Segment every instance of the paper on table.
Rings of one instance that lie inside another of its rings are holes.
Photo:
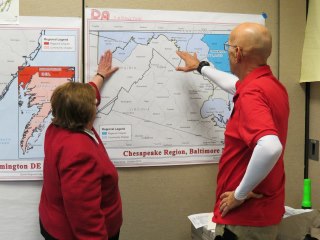
[[[193,226],[197,229],[204,226],[207,226],[212,223],[213,212],[210,213],[204,213],[189,215],[188,217],[191,222],[192,222]],[[212,227],[212,225],[209,226]]]
[[[196,229],[206,226],[207,230],[214,230],[216,226],[216,225],[213,221],[212,223],[213,212],[209,213],[204,213],[189,215],[188,217],[191,222]],[[313,210],[311,209],[296,209],[286,206],[285,207],[285,213],[283,217],[284,218],[299,214],[309,212]]]
[[[212,215],[211,213],[208,219],[208,224],[207,229],[210,230],[214,230],[215,232],[216,225],[217,224],[212,221],[213,216],[213,212]]]
[[[283,217],[284,218],[292,216],[299,214],[309,212],[313,210],[311,209],[295,209],[288,206],[285,206],[285,213]]]

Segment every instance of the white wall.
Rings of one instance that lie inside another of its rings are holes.
[[[40,233],[39,223],[38,216],[38,207],[42,184],[42,181],[31,181],[27,182],[0,182],[0,240],[38,240],[43,239]]]

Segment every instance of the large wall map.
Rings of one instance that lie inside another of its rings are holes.
[[[119,71],[115,73],[102,90],[102,101],[98,111],[95,127],[99,132],[111,158],[117,166],[150,166],[207,163],[218,162],[224,146],[224,131],[233,106],[232,96],[221,90],[212,82],[195,71],[190,73],[177,72],[175,68],[182,63],[175,51],[180,50],[197,53],[199,59],[209,61],[217,68],[224,71],[229,71],[228,53],[222,49],[233,27],[241,22],[248,21],[264,23],[263,17],[259,15],[158,11],[144,10],[97,9],[86,9],[86,79],[90,79],[95,73],[98,60],[100,56],[107,48],[113,52],[113,64],[119,67]]]
[[[81,20],[77,18],[20,17],[22,24],[0,26],[0,116],[0,180],[23,179],[42,179],[43,148],[44,134],[51,119],[50,96],[55,87],[67,81],[78,81],[80,33]]]

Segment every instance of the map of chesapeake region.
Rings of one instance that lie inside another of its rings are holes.
[[[87,38],[86,50],[87,56],[86,79],[90,79],[95,73],[97,64],[101,55],[109,48],[113,54],[113,65],[120,68],[107,82],[102,90],[102,101],[99,107],[95,126],[99,133],[111,158],[117,166],[151,166],[218,162],[224,146],[224,131],[233,107],[232,95],[226,93],[211,81],[196,71],[186,73],[176,71],[176,67],[184,64],[175,51],[187,51],[191,53],[196,53],[198,58],[209,62],[217,69],[229,72],[228,52],[224,50],[224,43],[228,41],[229,33],[240,19],[233,15],[224,14],[196,13],[191,16],[188,12],[153,11],[110,9],[87,9],[86,15],[87,19]]]

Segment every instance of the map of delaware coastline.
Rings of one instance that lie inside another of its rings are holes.
[[[36,134],[43,133],[45,126],[44,120],[50,115],[51,111],[50,99],[54,89],[58,86],[69,81],[74,81],[75,73],[75,67],[53,67],[44,66],[42,67],[20,67],[18,72],[19,94],[19,118],[22,118],[24,114],[28,114],[28,110],[32,108],[36,108],[36,111],[32,111],[30,119],[25,125],[23,133],[18,135],[22,135],[20,142],[20,146],[24,155],[28,150],[32,149],[32,145],[27,143],[31,137],[37,138]],[[23,101],[27,101],[26,108],[22,108]]]
[[[33,17],[19,16],[20,25],[14,24],[0,25],[0,47],[1,51],[0,60],[0,156],[0,180],[7,180],[42,179],[43,145],[46,128],[52,122],[50,100],[53,90],[59,85],[69,81],[79,81],[81,18],[45,17]],[[12,0],[10,9],[14,7],[16,0]]]

